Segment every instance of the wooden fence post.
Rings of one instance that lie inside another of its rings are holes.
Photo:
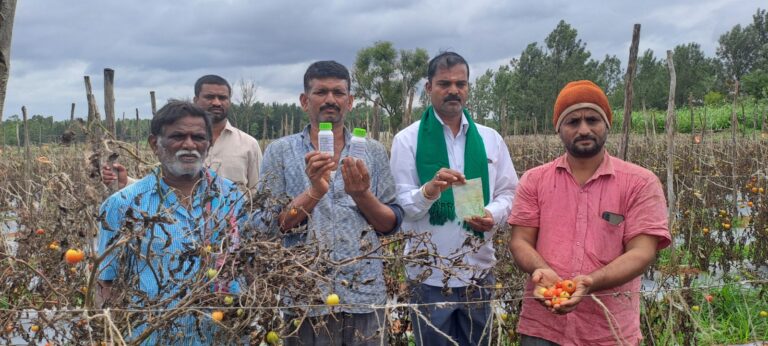
[[[151,104],[152,112],[153,117],[154,117],[157,111],[155,91],[150,91]]]
[[[31,212],[31,199],[32,195],[31,188],[31,171],[32,159],[30,143],[29,127],[27,110],[25,106],[22,106],[22,111],[24,131],[24,150],[25,148],[24,176],[25,184],[27,192],[26,201],[26,206]]]
[[[380,137],[380,118],[379,114],[380,110],[379,99],[378,97],[374,102],[373,109],[373,116],[372,122],[373,120],[372,128],[372,137],[373,139],[378,141]]]
[[[665,123],[667,138],[667,187],[668,209],[668,221],[670,230],[673,231],[673,224],[675,224],[675,214],[676,198],[674,188],[674,168],[675,156],[674,140],[676,128],[675,119],[675,102],[676,76],[673,58],[673,51],[667,50],[667,62],[670,79],[666,125]],[[674,234],[673,236],[673,244],[674,242]]]
[[[135,146],[137,155],[139,155],[139,151],[140,147],[139,145],[140,137],[140,124],[141,126],[139,115],[139,111],[137,107],[135,110],[136,116],[135,137]]]
[[[623,134],[620,151],[620,156],[622,160],[628,160],[628,148],[632,117],[633,84],[636,68],[636,63],[637,59],[641,25],[639,24],[634,24],[632,42],[630,49],[630,53],[627,71],[625,75],[625,86],[624,109]]]
[[[109,68],[105,68],[103,72],[104,72],[104,99],[105,117],[107,128],[114,138],[117,138],[115,119],[115,115],[114,78],[114,70]]]
[[[0,2],[0,124],[2,124],[5,98],[10,66],[10,58],[12,34],[17,0],[4,0]],[[4,130],[3,132],[3,142],[1,145],[4,149],[5,143]]]
[[[734,97],[732,106],[731,129],[731,141],[732,149],[731,156],[732,164],[731,162],[732,188],[732,211],[731,215],[735,217],[738,210],[738,184],[736,174],[737,143],[738,119],[736,110],[738,106],[739,89],[740,85],[738,80],[735,80],[734,87]]]

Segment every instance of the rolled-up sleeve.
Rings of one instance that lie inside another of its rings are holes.
[[[540,210],[538,206],[537,181],[536,176],[532,173],[535,171],[527,171],[522,177],[517,187],[514,201],[510,215],[507,221],[510,225],[515,225],[527,227],[533,227],[538,228],[540,220]]]

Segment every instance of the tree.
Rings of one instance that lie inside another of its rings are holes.
[[[543,50],[535,43],[530,43],[521,54],[519,60],[512,60],[510,64],[515,76],[515,81],[512,92],[514,112],[518,114],[526,122],[533,122],[534,117],[540,117],[547,114],[548,105],[542,101],[540,95],[544,95],[547,89],[547,65],[546,56]]]
[[[609,99],[611,105],[615,107],[623,103],[624,91],[624,86],[623,73],[620,59],[614,55],[606,55],[603,61],[599,63],[596,69],[596,75],[595,82],[603,88]]]
[[[425,49],[416,49],[412,51],[402,50],[398,52],[391,42],[381,41],[369,47],[363,49],[358,52],[353,73],[353,81],[356,96],[370,102],[375,103],[388,114],[391,132],[395,132],[399,129],[409,103],[411,104],[417,83],[426,76],[426,69],[428,61],[428,55]]]
[[[692,94],[695,99],[702,99],[707,92],[712,89],[714,83],[715,77],[716,64],[713,59],[706,58],[698,43],[689,43],[684,45],[679,45],[674,48],[673,56],[674,66],[676,74],[676,90],[675,103],[679,105],[683,105],[687,104],[688,97]]]
[[[487,69],[485,73],[477,78],[470,89],[470,94],[468,102],[468,106],[471,110],[471,114],[475,116],[478,123],[484,124],[486,123],[485,119],[493,116],[494,107],[493,106],[494,97],[493,92],[493,83],[494,73],[492,69]]]
[[[429,60],[429,56],[426,49],[418,48],[412,51],[400,50],[400,61],[399,68],[403,83],[403,98],[405,113],[404,121],[406,126],[412,123],[412,106],[418,84],[427,75],[427,71]]]
[[[667,92],[665,88],[669,83],[669,76],[663,61],[657,59],[652,50],[648,49],[638,58],[637,65],[637,73],[634,82],[634,94],[635,100],[634,104],[640,107],[644,105],[651,108],[662,109],[666,106],[666,102]]]
[[[737,80],[741,80],[742,76],[750,72],[758,56],[759,41],[756,31],[750,26],[743,28],[737,24],[731,30],[720,36],[719,41],[719,46],[716,53],[723,63],[730,78]]]

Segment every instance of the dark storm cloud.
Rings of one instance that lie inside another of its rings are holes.
[[[79,115],[84,114],[83,75],[92,75],[97,99],[101,100],[102,68],[109,67],[116,69],[116,92],[118,115],[124,111],[131,115],[137,107],[144,116],[149,114],[148,90],[156,90],[161,103],[168,98],[192,98],[192,84],[201,74],[219,73],[235,85],[242,77],[258,83],[257,98],[262,101],[295,102],[301,90],[301,78],[307,65],[317,59],[334,59],[351,66],[357,51],[380,40],[392,41],[398,49],[426,48],[431,55],[446,49],[457,51],[469,60],[475,77],[488,68],[495,68],[516,56],[532,41],[541,44],[562,18],[574,27],[594,59],[602,60],[607,53],[626,60],[634,22],[643,24],[640,50],[652,49],[659,58],[676,44],[699,42],[707,55],[714,56],[718,37],[736,24],[748,24],[757,7],[766,6],[759,1],[718,0],[684,1],[528,1],[352,1],[346,2],[201,0],[191,1],[68,1],[18,1],[12,51],[11,75],[4,117],[19,113],[20,105],[27,105],[33,114],[55,115],[59,119],[68,117],[70,102],[78,102]]]

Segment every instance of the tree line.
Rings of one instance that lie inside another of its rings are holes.
[[[503,134],[547,133],[551,126],[552,106],[560,89],[569,81],[579,79],[592,79],[605,90],[613,107],[620,109],[623,105],[625,86],[625,67],[616,55],[607,55],[601,59],[593,58],[585,42],[578,37],[578,31],[562,19],[542,42],[532,42],[515,58],[497,68],[484,71],[472,82],[468,107],[477,121],[497,129]],[[676,82],[675,105],[690,107],[721,104],[736,97],[742,102],[759,102],[768,98],[768,13],[763,9],[757,9],[750,24],[743,27],[739,24],[720,36],[715,57],[706,56],[698,43],[692,42],[678,45],[672,49],[677,77]],[[356,106],[347,118],[348,127],[366,127],[373,137],[378,139],[380,132],[394,133],[418,119],[429,100],[423,89],[429,56],[425,49],[397,49],[392,42],[380,41],[358,51],[352,70],[352,91],[356,98]],[[240,80],[233,88],[233,98],[239,100],[231,106],[230,119],[234,125],[258,139],[272,139],[299,131],[309,122],[306,115],[297,104],[266,103],[255,101],[256,87],[253,81]],[[639,111],[666,109],[669,78],[665,59],[648,48],[638,57],[635,77],[633,81],[633,107]],[[62,136],[71,135],[76,141],[83,138],[81,122],[76,119],[54,121],[52,116],[34,115],[29,120],[30,142],[35,143],[61,142]],[[139,141],[147,138],[149,119],[137,119],[124,115],[116,120],[116,139],[128,141]],[[2,122],[2,145],[17,145],[23,142],[23,124],[17,114]]]

